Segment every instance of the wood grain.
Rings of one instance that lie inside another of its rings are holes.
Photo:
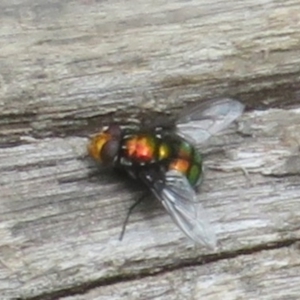
[[[300,237],[299,171],[300,113],[299,109],[300,51],[300,2],[295,0],[279,1],[264,0],[226,1],[209,0],[175,1],[83,1],[27,0],[13,1],[2,0],[0,7],[0,236],[0,299],[102,299],[109,298],[147,299],[149,292],[154,298],[175,299],[181,281],[180,294],[187,298],[242,299],[294,299],[300,292],[297,284],[299,269],[297,241]],[[151,111],[174,114],[189,102],[223,95],[237,97],[251,109],[223,135],[215,138],[203,150],[206,155],[206,177],[199,197],[210,214],[220,241],[218,251],[212,252],[194,247],[177,229],[163,210],[153,200],[145,203],[132,215],[123,243],[117,239],[128,208],[141,193],[141,188],[96,168],[86,157],[87,136],[112,120],[133,121]],[[271,285],[277,274],[278,281]]]
[[[1,202],[1,242],[2,280],[0,284],[1,294],[26,297],[84,286],[93,282],[102,285],[111,281],[148,275],[180,265],[210,261],[217,262],[231,253],[255,252],[257,248],[279,247],[292,244],[300,239],[299,222],[300,215],[299,198],[299,130],[300,123],[299,110],[270,110],[263,112],[248,113],[241,119],[238,132],[232,128],[227,134],[215,139],[208,152],[206,177],[199,197],[210,214],[220,241],[219,249],[215,254],[200,248],[194,248],[172,223],[164,211],[147,203],[133,214],[123,242],[118,241],[121,225],[128,208],[139,192],[128,190],[126,184],[106,174],[95,174],[97,169],[83,160],[86,140],[80,138],[35,140],[29,144],[1,150],[0,158],[2,195]],[[242,169],[246,169],[248,176],[243,175]]]
[[[215,263],[210,263],[204,266],[197,266],[181,268],[175,271],[163,273],[153,277],[147,277],[127,282],[119,283],[95,289],[84,295],[71,296],[66,298],[68,300],[83,300],[87,299],[104,300],[130,299],[134,300],[143,299],[159,299],[163,300],[188,299],[205,299],[209,300],[222,299],[226,300],[241,299],[245,299],[254,300],[258,299],[279,300],[286,299],[297,300],[299,297],[299,248],[293,247],[278,250],[264,251],[247,255],[240,255],[234,258],[219,261]]]
[[[150,3],[143,1],[88,1],[78,0],[68,1],[42,0],[37,3],[31,0],[15,2],[4,0],[1,4],[0,58],[1,74],[0,103],[2,107],[1,130],[4,143],[19,142],[20,135],[28,134],[38,136],[88,133],[97,124],[109,122],[111,114],[125,117],[148,109],[162,111],[180,107],[189,101],[222,95],[234,96],[247,102],[253,106],[285,105],[299,101],[299,76],[300,6],[298,0],[278,1],[268,0],[226,1],[169,1],[155,0]]]

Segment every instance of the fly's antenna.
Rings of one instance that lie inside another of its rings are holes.
[[[123,223],[122,230],[119,239],[121,242],[124,236],[127,224],[129,220],[129,218],[131,214],[135,208],[136,207],[146,198],[147,194],[145,193],[132,204],[128,211],[125,219]]]

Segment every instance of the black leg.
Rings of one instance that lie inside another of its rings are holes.
[[[135,207],[139,204],[146,198],[147,194],[146,193],[144,194],[138,199],[133,203],[129,209],[124,222],[122,228],[121,234],[120,235],[119,240],[122,241],[122,239],[123,239],[126,228],[126,226],[128,222],[130,216]]]

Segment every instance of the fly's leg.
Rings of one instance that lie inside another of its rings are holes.
[[[132,204],[128,211],[122,227],[122,229],[119,239],[121,242],[124,236],[127,224],[129,220],[129,218],[132,212],[136,206],[137,206],[146,198],[147,194],[145,193]]]

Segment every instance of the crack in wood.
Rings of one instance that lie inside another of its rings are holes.
[[[43,294],[31,297],[20,297],[12,299],[14,300],[55,300],[64,297],[68,297],[78,295],[83,295],[94,289],[105,286],[113,285],[118,283],[122,283],[130,281],[159,275],[185,268],[218,262],[224,260],[233,259],[243,255],[251,255],[263,251],[272,250],[290,247],[299,243],[300,239],[285,239],[287,240],[278,241],[266,244],[257,245],[247,249],[238,249],[234,251],[227,251],[200,256],[200,259],[195,261],[195,258],[188,259],[180,261],[178,264],[167,265],[160,268],[155,268],[156,272],[150,269],[144,269],[139,272],[130,274],[116,275],[108,278],[96,280],[65,289],[61,289],[50,293],[43,293]]]

